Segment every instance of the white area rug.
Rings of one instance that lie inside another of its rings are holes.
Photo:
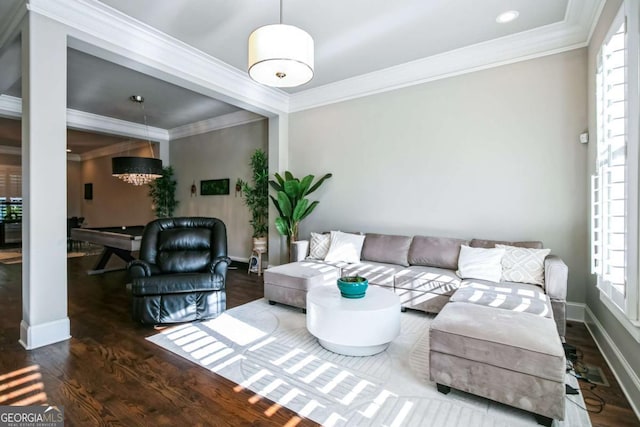
[[[280,305],[271,306],[263,299],[228,310],[216,319],[171,327],[146,339],[160,346],[325,426],[484,426],[537,426],[532,414],[482,398],[454,390],[447,395],[440,394],[428,377],[428,336],[429,324],[433,316],[418,312],[402,313],[401,335],[382,353],[368,357],[352,357],[339,355],[323,349],[306,329],[306,316],[299,310]],[[553,421],[556,426],[591,426],[581,396],[567,396],[565,422]],[[577,386],[575,378],[569,376],[567,381]]]

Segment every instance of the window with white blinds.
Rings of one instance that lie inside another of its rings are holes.
[[[597,138],[596,172],[592,179],[592,273],[597,274],[599,287],[618,305],[623,306],[626,286],[627,220],[626,216],[627,174],[627,98],[626,33],[624,14],[621,19],[617,19],[609,36],[605,41],[598,56],[596,80]]]
[[[22,218],[22,181],[21,166],[16,166],[0,165],[0,221],[19,220]]]
[[[592,179],[592,211],[591,220],[592,242],[592,271],[596,276],[601,301],[633,336],[640,342],[640,209],[640,7],[640,3],[635,0],[625,0],[611,25],[598,53],[596,67],[596,129],[597,135],[596,162]]]

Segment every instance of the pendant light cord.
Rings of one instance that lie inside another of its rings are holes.
[[[143,114],[144,123],[146,131],[147,136],[147,140],[151,154],[151,158],[155,158],[155,154],[152,145],[150,141],[149,128],[148,128],[146,112],[144,106],[144,102],[140,103]]]
[[[280,10],[279,19],[279,23],[282,24],[283,18],[283,17],[282,0],[280,0]]]

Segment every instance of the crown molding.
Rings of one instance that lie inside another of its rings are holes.
[[[0,145],[0,154],[14,155],[21,156],[22,152],[21,147],[8,146],[4,145]]]
[[[108,156],[125,153],[129,151],[143,148],[147,146],[147,142],[137,141],[125,141],[123,142],[106,146],[83,153],[79,155],[81,161],[89,160],[100,157]]]
[[[490,68],[562,52],[587,46],[589,35],[595,19],[605,0],[569,0],[565,17],[563,21],[496,39],[424,58],[296,93],[290,95],[289,112],[294,112],[393,90]]]
[[[16,147],[10,146],[0,145],[0,154],[5,154],[9,155],[22,156],[22,151],[21,147]],[[67,153],[67,161],[81,161],[81,155],[74,153]]]
[[[587,46],[596,21],[606,0],[569,0],[563,21],[392,67],[292,94],[257,84],[241,71],[96,0],[29,0],[29,10],[57,21],[69,27],[69,46],[147,73],[171,82],[268,117],[278,114],[299,111],[481,70],[562,52]],[[189,131],[176,128],[176,135]]]
[[[267,119],[257,114],[245,110],[241,110],[235,112],[174,128],[168,131],[170,140],[172,141],[177,139],[205,133],[225,128],[227,128]]]
[[[0,27],[0,48],[2,48],[8,43],[12,41],[19,33],[22,22],[27,12],[25,1],[18,1],[11,9],[7,15],[8,16],[3,17],[2,21],[4,25]]]
[[[123,120],[108,117],[67,108],[67,127],[78,130],[119,135],[132,138],[149,139],[154,141],[163,142],[169,141],[169,132],[165,129],[149,126],[148,128],[144,125]],[[0,116],[12,118],[21,118],[22,114],[22,99],[6,95],[0,95]]]
[[[164,142],[169,141],[169,132],[165,129],[149,126],[147,131],[147,127],[144,125],[123,120],[108,117],[71,109],[67,109],[67,125],[69,128],[86,131],[91,131],[101,133],[114,134],[133,138],[148,139],[153,141]]]
[[[6,95],[0,95],[0,117],[13,118],[21,118],[22,114],[22,105],[21,100],[22,99]]]
[[[603,10],[606,3],[606,1],[600,1],[599,5],[596,10],[594,10],[593,18],[591,20],[591,27],[590,25],[587,41],[587,45],[590,45],[593,34],[596,28]],[[569,1],[573,1],[575,0],[571,0]]]
[[[174,128],[168,130],[151,126],[147,129],[144,125],[67,108],[67,126],[73,129],[91,132],[119,135],[131,138],[146,139],[159,142],[166,142],[176,139],[249,123],[266,119],[262,116],[245,110],[239,111]],[[21,119],[22,111],[22,103],[20,98],[0,94],[0,117]]]
[[[140,70],[144,70],[157,77],[259,114],[271,116],[286,112],[288,108],[288,96],[284,91],[263,86],[250,79],[247,74],[230,65],[96,0],[29,0],[29,10],[68,26],[69,36],[69,46],[83,51]]]
[[[67,153],[67,160],[70,161],[75,161],[80,162],[82,159],[81,155],[74,153]]]

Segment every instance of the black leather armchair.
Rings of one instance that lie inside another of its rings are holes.
[[[225,224],[217,218],[184,217],[158,219],[148,223],[143,232],[139,259],[129,263],[128,269],[132,282],[132,292],[133,300],[132,315],[134,320],[147,324],[159,324],[192,321],[215,317],[226,309],[226,293],[225,289],[226,273],[231,260],[227,256],[227,241]]]

